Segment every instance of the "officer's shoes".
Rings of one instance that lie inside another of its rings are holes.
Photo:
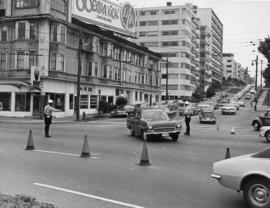
[[[184,135],[190,136],[190,133],[184,133]]]
[[[45,135],[46,138],[52,137],[49,135]]]

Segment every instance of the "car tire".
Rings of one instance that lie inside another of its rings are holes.
[[[270,142],[270,131],[268,131],[265,133],[265,137],[267,142]]]
[[[259,131],[260,127],[260,126],[258,122],[254,122],[252,125],[254,131]]]
[[[179,133],[175,133],[171,135],[172,140],[175,142],[177,141],[179,137]]]
[[[130,134],[131,136],[135,136],[135,132],[131,129],[133,128],[129,128]]]
[[[270,206],[270,181],[266,179],[262,178],[257,178],[255,179],[249,180],[248,182],[244,184],[243,191],[243,196],[247,207],[250,208],[269,208]]]

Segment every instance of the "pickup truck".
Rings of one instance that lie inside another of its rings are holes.
[[[173,120],[169,119],[168,115],[163,109],[155,108],[148,108],[144,109],[137,109],[132,116],[127,118],[127,120],[126,124],[131,136],[135,136],[136,135],[140,136],[146,140],[149,138],[154,137],[158,137],[158,138],[171,136],[169,137],[171,137],[173,141],[177,141],[182,127],[181,123],[177,120]]]

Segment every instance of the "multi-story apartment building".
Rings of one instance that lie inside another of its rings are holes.
[[[136,35],[138,38],[136,42],[141,45],[147,47],[156,52],[161,53],[164,61],[162,65],[162,74],[164,75],[168,74],[168,86],[165,79],[162,79],[162,88],[163,86],[162,100],[167,100],[166,95],[168,91],[168,100],[181,99],[188,100],[199,84],[200,74],[199,70],[200,62],[200,22],[192,10],[192,5],[188,4],[180,6],[174,6],[171,2],[167,2],[167,6],[158,7],[136,8],[137,16]],[[166,61],[168,58],[168,66]]]
[[[160,65],[161,55],[125,39],[122,32],[130,33],[129,28],[132,22],[128,22],[125,26],[118,31],[123,35],[115,35],[115,30],[104,29],[103,22],[99,28],[99,22],[89,23],[88,13],[83,4],[78,5],[78,1],[56,0],[7,0],[0,5],[0,101],[3,107],[0,112],[0,116],[39,116],[42,112],[47,99],[53,99],[56,108],[62,110],[56,115],[61,117],[74,115],[77,90],[80,97],[80,113],[96,113],[101,100],[114,104],[118,96],[125,96],[131,104],[146,102],[150,104],[160,101],[161,91],[161,69]],[[105,6],[115,12],[108,13],[92,9],[91,15],[95,14],[100,20],[109,22],[109,28],[116,19],[123,24],[134,19],[125,17],[130,14],[124,11],[132,11],[130,6],[125,10],[115,3],[101,0]],[[75,6],[77,6],[77,12],[74,16]],[[85,12],[79,17],[81,11]]]
[[[205,25],[209,27],[211,30],[210,44],[210,48],[211,54],[210,53],[211,59],[211,67],[212,73],[211,78],[211,82],[219,82],[219,84],[222,80],[223,75],[222,68],[222,62],[223,42],[223,25],[216,14],[215,13],[211,8],[200,8],[194,7],[193,10],[200,19],[203,26]]]
[[[223,60],[222,58],[223,66],[223,77],[224,75],[225,79],[228,79],[229,77],[233,79],[237,78],[237,64],[234,58],[234,54],[230,53],[223,53]]]

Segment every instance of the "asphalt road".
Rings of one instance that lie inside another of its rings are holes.
[[[235,115],[221,115],[219,111],[217,125],[207,124],[199,124],[197,116],[192,118],[191,129],[191,136],[185,136],[181,135],[178,142],[173,142],[168,139],[154,140],[147,142],[147,148],[151,165],[146,167],[138,166],[142,151],[143,141],[139,138],[130,136],[125,124],[125,119],[111,119],[71,124],[56,124],[51,127],[52,138],[44,138],[43,124],[0,123],[0,192],[8,194],[25,194],[34,196],[40,201],[55,203],[58,207],[75,208],[119,208],[123,207],[144,208],[207,208],[211,207],[220,208],[237,208],[244,207],[241,193],[221,187],[211,176],[213,162],[224,159],[226,148],[229,147],[232,156],[250,153],[261,149],[269,145],[264,139],[259,137],[257,132],[253,132],[250,128],[250,120],[259,113],[251,112],[247,109],[242,109]],[[81,152],[85,135],[87,134],[91,158],[79,158]],[[32,130],[35,151],[26,151],[25,149],[30,128]],[[236,134],[230,134],[233,126]]]

